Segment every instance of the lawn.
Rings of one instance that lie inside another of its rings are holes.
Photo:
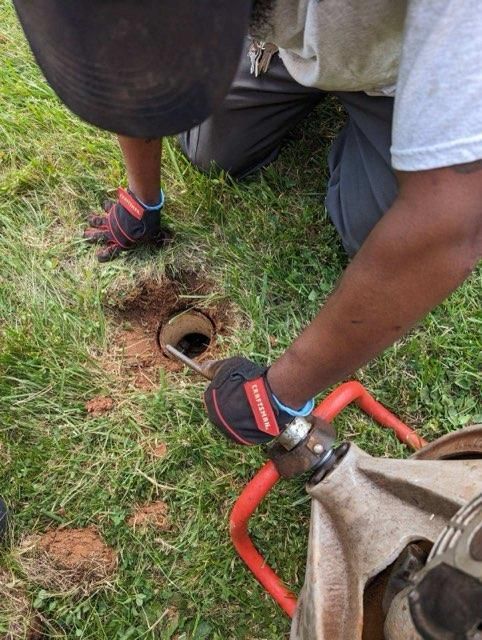
[[[345,116],[336,101],[328,100],[291,137],[277,162],[248,183],[236,184],[225,177],[200,176],[179,153],[175,139],[166,142],[162,181],[166,196],[165,217],[175,235],[172,243],[161,252],[146,249],[101,266],[81,238],[87,212],[95,209],[125,181],[121,157],[114,138],[82,123],[61,105],[38,72],[8,2],[0,0],[0,469],[0,490],[13,512],[11,537],[0,554],[0,588],[20,594],[38,613],[48,638],[116,639],[271,640],[288,637],[289,621],[256,583],[238,559],[228,540],[228,513],[237,495],[264,458],[259,450],[234,447],[220,437],[207,422],[202,400],[203,380],[183,369],[169,372],[155,356],[146,370],[147,384],[139,384],[139,370],[126,355],[124,339],[143,313],[162,312],[167,282],[173,283],[179,305],[186,304],[224,315],[216,348],[217,355],[243,354],[261,362],[273,361],[313,316],[341,275],[347,260],[323,207],[327,151]],[[481,388],[481,269],[414,331],[357,374],[371,392],[429,440],[473,422],[482,421]],[[310,506],[300,480],[280,485],[263,506],[252,527],[257,545],[295,591],[302,586]],[[32,537],[60,527],[97,531],[116,556],[115,568],[88,588],[31,567],[39,558],[25,562],[25,546]],[[339,437],[353,440],[373,455],[406,456],[404,447],[357,412],[349,409],[336,421]],[[138,505],[161,501],[167,506],[167,522],[133,528],[130,519]],[[112,397],[113,407],[104,413],[87,413],[85,403],[99,396]],[[6,634],[9,614],[0,607],[0,638]]]

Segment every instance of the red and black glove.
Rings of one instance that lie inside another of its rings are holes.
[[[118,256],[120,252],[129,250],[142,244],[149,244],[161,247],[169,238],[169,232],[161,227],[161,212],[164,202],[163,193],[158,206],[146,209],[134,196],[130,191],[119,188],[117,202],[107,201],[103,207],[107,215],[91,214],[88,217],[89,228],[85,229],[84,236],[87,242],[106,244],[105,248],[98,251],[96,255],[100,262],[107,262]]]
[[[262,367],[244,358],[234,357],[220,362],[214,366],[215,375],[204,395],[205,402],[210,420],[218,427],[225,436],[240,444],[255,445],[268,442],[281,433],[293,419],[295,415],[303,415],[299,412],[289,413],[282,409],[269,387],[266,377],[267,367]],[[313,403],[307,405],[312,409]]]

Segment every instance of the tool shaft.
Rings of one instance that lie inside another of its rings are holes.
[[[193,360],[177,349],[171,345],[167,344],[164,348],[173,356],[194,371],[202,375],[207,379],[211,379],[204,367]]]

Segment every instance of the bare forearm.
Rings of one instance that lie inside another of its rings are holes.
[[[480,249],[480,233],[474,233],[475,228],[471,219],[464,226],[464,220],[442,212],[435,221],[421,214],[420,210],[411,208],[410,203],[400,198],[374,230],[356,257],[345,272],[337,288],[311,324],[271,368],[268,379],[275,393],[286,403],[292,406],[300,406],[311,396],[351,374],[406,332],[431,309],[439,303],[466,278],[476,263]]]
[[[128,137],[119,135],[118,139],[125,161],[129,186],[138,198],[147,204],[156,204],[159,200],[160,176],[162,145],[162,139],[141,139]]]

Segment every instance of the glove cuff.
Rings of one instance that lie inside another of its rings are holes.
[[[160,189],[159,200],[157,204],[153,205],[148,205],[141,200],[131,189],[128,189],[129,192],[146,211],[157,211],[163,208],[164,204],[164,193],[162,189]]]
[[[154,206],[146,205],[135,196],[134,193],[123,188],[118,188],[118,202],[128,213],[139,221],[142,220],[147,212],[159,211],[163,207],[164,201],[164,195],[161,189],[159,203]]]
[[[307,401],[301,408],[296,410],[290,407],[285,405],[277,398],[275,394],[271,390],[272,399],[278,408],[282,411],[293,417],[305,417],[311,414],[313,411],[315,403],[313,398]]]

